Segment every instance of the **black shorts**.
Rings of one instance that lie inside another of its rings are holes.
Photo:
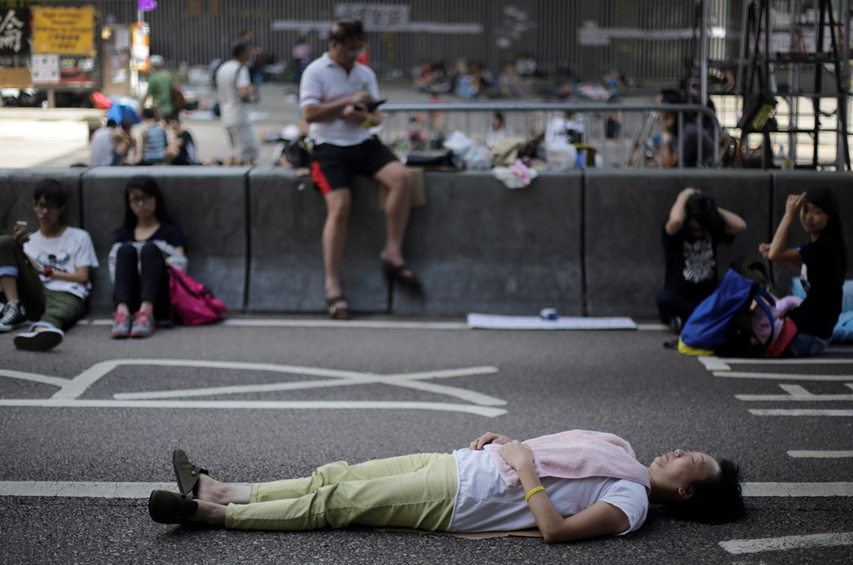
[[[311,161],[311,175],[316,187],[324,196],[333,190],[351,187],[353,175],[359,174],[373,178],[375,174],[388,164],[398,160],[392,152],[375,137],[371,138],[359,144],[351,146],[339,146],[325,143],[314,146]]]

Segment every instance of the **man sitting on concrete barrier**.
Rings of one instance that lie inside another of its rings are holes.
[[[309,134],[315,143],[311,163],[312,179],[326,201],[327,214],[322,237],[325,273],[325,294],[329,315],[334,319],[349,319],[351,315],[343,293],[338,271],[345,246],[347,225],[351,207],[351,186],[354,174],[360,174],[374,178],[389,189],[385,210],[387,221],[387,242],[380,256],[388,279],[413,287],[420,287],[420,281],[406,265],[402,253],[402,243],[409,216],[411,193],[411,180],[407,169],[369,130],[381,123],[382,117],[373,104],[379,97],[376,75],[370,68],[356,62],[365,45],[365,32],[360,20],[342,19],[334,23],[331,30],[329,50],[305,69],[300,85],[300,105],[305,119],[310,125]]]
[[[34,322],[27,332],[16,335],[13,342],[19,350],[48,351],[63,341],[64,332],[85,314],[85,302],[91,287],[89,270],[99,266],[91,238],[85,230],[67,226],[64,215],[71,192],[56,180],[44,179],[35,188],[33,207],[39,221],[39,230],[29,232],[25,221],[21,221],[14,227],[14,236],[0,236],[0,283],[8,301],[0,316],[0,332],[8,332],[28,319]]]

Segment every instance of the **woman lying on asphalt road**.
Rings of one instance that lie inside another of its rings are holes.
[[[156,522],[170,524],[203,524],[238,529],[295,531],[352,525],[401,527],[453,532],[507,531],[538,527],[547,543],[562,542],[607,535],[623,535],[639,528],[645,520],[649,503],[662,504],[679,517],[716,524],[738,518],[744,511],[736,464],[698,452],[677,450],[657,457],[647,469],[637,461],[629,444],[613,434],[575,430],[519,442],[495,433],[486,433],[452,454],[420,454],[371,461],[351,466],[342,461],[319,467],[310,477],[247,485],[229,485],[212,479],[206,470],[193,465],[182,450],[174,451],[173,464],[180,492],[153,491],[149,500],[149,513]]]

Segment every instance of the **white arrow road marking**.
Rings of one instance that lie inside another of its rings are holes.
[[[848,417],[853,416],[853,410],[840,409],[836,410],[830,409],[750,409],[748,413],[758,416],[792,416],[837,417]]]
[[[814,381],[821,381],[836,382],[853,381],[853,375],[812,375],[798,374],[776,373],[758,373],[727,371],[716,371],[712,373],[714,377],[752,379],[781,380]]]
[[[71,380],[63,378],[53,377],[33,373],[29,373],[4,369],[0,369],[0,377],[6,377],[53,385],[53,386],[62,387],[66,386],[71,383]]]
[[[747,497],[847,497],[853,496],[853,482],[805,483],[794,483],[768,482],[766,483],[742,483],[742,494]]]
[[[88,408],[136,408],[189,409],[253,409],[257,410],[272,409],[332,409],[336,410],[351,409],[390,409],[446,411],[466,413],[489,417],[494,417],[505,414],[506,410],[495,408],[463,404],[430,402],[338,401],[187,401],[165,400],[134,400],[130,401],[116,400],[45,399],[0,399],[0,407]]]
[[[821,547],[829,547],[853,545],[853,532],[843,532],[839,533],[831,533],[803,535],[745,540],[734,540],[719,542],[720,546],[728,552],[734,554],[757,553],[767,551],[781,551],[795,549],[803,549]]]
[[[853,458],[853,451],[813,451],[802,450],[798,451],[788,451],[787,453],[790,457],[797,458]]]
[[[788,394],[778,395],[768,395],[738,394],[734,396],[741,401],[853,401],[853,394],[847,395],[834,394],[818,395],[812,394],[800,385],[780,384],[779,386]],[[849,388],[853,388],[853,385],[848,385]]]

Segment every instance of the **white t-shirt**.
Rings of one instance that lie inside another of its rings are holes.
[[[300,107],[312,104],[327,103],[351,96],[360,91],[368,92],[374,99],[379,99],[378,83],[374,71],[368,67],[357,62],[349,73],[340,65],[331,59],[327,52],[310,64],[303,73],[300,85]],[[370,138],[372,134],[358,123],[339,116],[327,122],[315,122],[310,124],[309,134],[316,144],[325,143],[342,146],[352,146],[363,142]]]
[[[54,238],[45,238],[39,230],[31,234],[29,241],[24,244],[24,252],[30,257],[41,267],[50,266],[54,271],[72,273],[76,272],[77,268],[84,266],[95,268],[99,265],[90,235],[84,230],[72,227],[67,227],[61,236]],[[46,289],[71,293],[85,300],[91,288],[91,274],[90,279],[85,285],[39,276]]]
[[[238,61],[232,59],[221,65],[216,73],[217,95],[220,108],[221,120],[222,125],[226,126],[249,125],[249,105],[242,101],[238,90],[252,85],[250,78],[248,68]]]
[[[500,475],[496,466],[486,451],[463,448],[453,452],[457,460],[458,489],[448,530],[462,532],[509,531],[536,527],[536,522],[526,502],[524,489],[508,487]],[[552,503],[563,517],[573,516],[600,501],[604,501],[622,510],[629,519],[630,527],[619,535],[623,535],[639,528],[646,520],[648,508],[648,496],[643,485],[631,481],[611,478],[563,479],[544,477],[540,479]]]
[[[114,129],[107,127],[102,127],[95,131],[92,136],[90,144],[90,166],[112,166],[113,158],[114,143],[111,136]]]

